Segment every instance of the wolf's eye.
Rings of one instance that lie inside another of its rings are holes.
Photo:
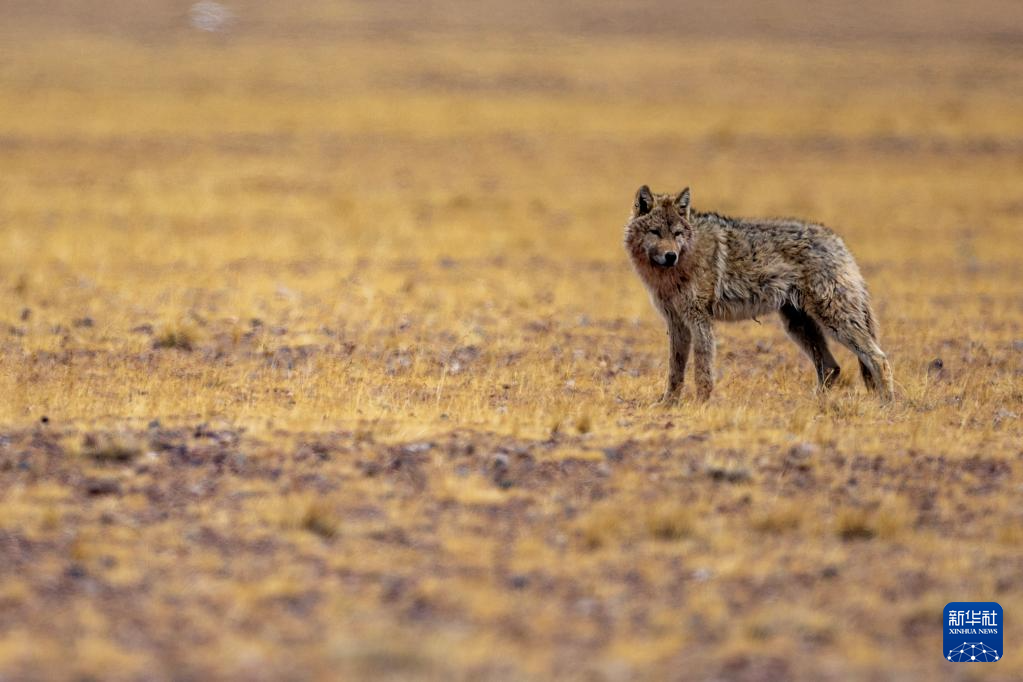
[[[657,230],[655,229],[651,229],[647,231],[650,235],[659,236],[659,234]]]
[[[680,231],[678,231],[673,233],[674,235],[674,237],[678,238],[682,237],[683,233]]]

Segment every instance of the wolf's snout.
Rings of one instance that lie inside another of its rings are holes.
[[[674,251],[667,251],[660,253],[651,253],[651,260],[657,265],[663,267],[671,267],[678,261],[678,254]]]

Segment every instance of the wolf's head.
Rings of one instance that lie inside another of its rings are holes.
[[[693,230],[690,221],[690,191],[688,187],[677,194],[653,194],[647,185],[642,185],[636,194],[631,217],[626,227],[625,245],[637,264],[647,261],[656,268],[671,268],[681,261],[692,246]]]

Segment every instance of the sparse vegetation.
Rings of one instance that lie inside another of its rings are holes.
[[[339,527],[339,521],[334,516],[330,509],[318,502],[314,502],[307,507],[301,519],[301,527],[325,539],[329,539],[333,538],[337,535]]]
[[[1019,508],[1023,434],[1022,52],[1014,3],[886,3],[883,14],[832,2],[773,6],[768,30],[760,10],[696,16],[655,3],[470,3],[449,14],[432,3],[238,3],[229,30],[207,34],[191,28],[181,6],[116,0],[83,10],[64,2],[3,10],[0,65],[0,679],[497,679],[934,680],[949,674],[936,649],[942,605],[956,598],[994,599],[1016,620],[1023,611],[1023,513]],[[696,208],[820,219],[843,235],[869,282],[899,397],[885,408],[864,391],[853,356],[835,347],[843,371],[832,393],[816,395],[814,370],[773,319],[718,327],[717,387],[709,404],[649,409],[665,388],[665,333],[622,250],[622,227],[638,184],[693,188]],[[1023,656],[1008,655],[988,673],[1001,680],[1023,679]]]
[[[773,533],[777,534],[799,530],[806,521],[808,511],[800,502],[789,500],[775,501],[768,508],[756,511],[751,520],[752,527],[758,531],[765,533]]]
[[[660,540],[669,541],[679,540],[688,536],[692,533],[694,523],[690,512],[685,506],[678,503],[659,503],[643,510],[646,517],[647,529],[652,536]]]
[[[836,514],[835,521],[836,532],[842,540],[865,540],[873,538],[877,535],[877,530],[870,517],[863,509],[845,509]]]
[[[196,344],[196,335],[193,329],[187,326],[176,325],[166,328],[155,337],[153,341],[153,347],[157,349],[175,349],[185,351],[192,351]]]
[[[131,461],[141,454],[141,446],[139,440],[134,434],[126,433],[99,432],[86,434],[83,439],[81,453],[100,463],[126,463]]]

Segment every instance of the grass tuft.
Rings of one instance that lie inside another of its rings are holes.
[[[340,526],[339,520],[331,508],[321,502],[311,502],[303,512],[300,522],[300,527],[326,540],[334,539],[338,534]]]
[[[647,511],[645,521],[646,529],[653,538],[664,541],[676,541],[689,537],[694,531],[694,521],[691,512],[684,506],[677,503],[666,503],[655,506]]]
[[[128,433],[114,433],[101,432],[87,435],[82,440],[81,454],[94,460],[99,463],[129,463],[143,453],[143,447],[138,437]]]
[[[193,350],[197,344],[197,334],[193,327],[185,325],[169,326],[163,330],[154,338],[152,346],[156,349],[171,349],[189,352]]]
[[[859,508],[841,509],[835,516],[835,532],[843,541],[868,540],[874,538],[878,532],[873,519],[869,513]]]
[[[799,530],[803,524],[807,512],[804,505],[789,501],[782,501],[752,515],[751,526],[759,532],[769,534],[780,534]]]

